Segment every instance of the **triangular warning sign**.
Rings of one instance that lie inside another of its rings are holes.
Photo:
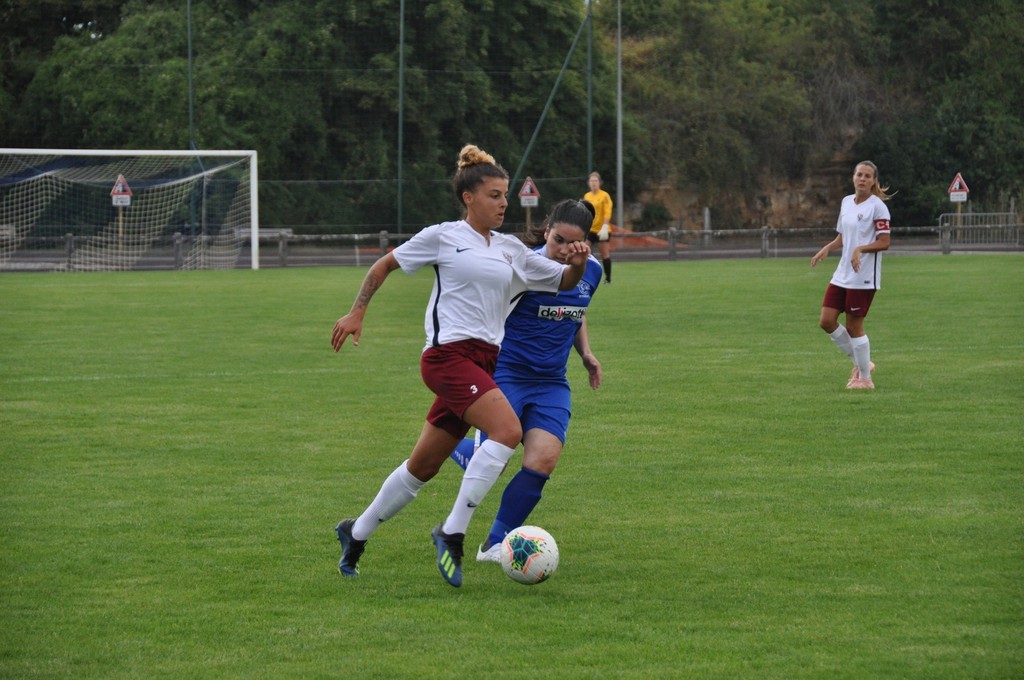
[[[113,188],[111,192],[111,196],[131,196],[132,192],[124,176],[119,174],[116,180]]]
[[[948,193],[963,192],[970,192],[960,173],[958,172],[952,182],[948,190]]]
[[[526,177],[526,178],[518,194],[519,198],[537,197],[539,198],[540,194],[531,177]]]

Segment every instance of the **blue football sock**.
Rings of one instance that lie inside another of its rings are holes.
[[[508,532],[523,525],[540,500],[543,488],[550,476],[524,467],[510,480],[503,493],[500,506],[484,547],[500,543]]]
[[[479,430],[476,430],[473,437],[466,437],[457,446],[449,456],[465,471],[473,455],[483,442],[487,440],[487,435]]]
[[[463,470],[465,470],[474,453],[475,447],[475,443],[473,438],[464,438],[451,453],[450,456]]]

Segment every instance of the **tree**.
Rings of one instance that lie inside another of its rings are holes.
[[[640,109],[648,139],[632,141],[644,145],[658,176],[694,185],[709,204],[728,191],[752,191],[766,174],[797,175],[803,171],[808,150],[805,142],[811,125],[811,107],[804,86],[794,69],[799,63],[801,34],[795,20],[776,4],[762,0],[728,0],[718,1],[666,0],[657,7],[648,4],[630,17],[642,16],[652,26],[645,29],[630,25],[627,30],[633,35],[627,54],[627,70],[640,76],[629,79],[628,92],[631,108]]]
[[[13,133],[24,145],[133,148],[253,148],[259,151],[263,186],[274,200],[263,202],[263,217],[299,226],[326,220],[359,228],[394,225],[397,169],[399,2],[250,2],[224,0],[196,5],[193,12],[194,139],[189,139],[187,22],[181,2],[133,2],[118,6],[118,22],[104,21],[103,31],[72,31],[60,37],[25,89]],[[407,199],[407,221],[419,224],[438,218],[438,205],[458,214],[447,185],[459,145],[474,140],[512,168],[519,162],[584,12],[581,5],[530,0],[503,6],[490,1],[433,0],[408,4],[405,31],[403,183]],[[580,178],[570,186],[573,194],[581,193],[585,174],[583,53],[576,55],[529,162],[534,174]],[[610,128],[611,101],[605,98],[603,119]],[[289,183],[320,180],[307,187]]]
[[[934,224],[939,214],[951,211],[946,189],[956,172],[962,172],[971,189],[971,201],[982,211],[1004,211],[1024,187],[1024,69],[1017,46],[1024,42],[1024,18],[1013,0],[983,0],[967,6],[954,3],[918,3],[911,0],[878,1],[878,28],[888,47],[880,57],[881,83],[888,105],[877,112],[859,146],[862,154],[874,156],[900,194],[898,213],[903,224]]]
[[[209,0],[193,3],[193,108],[189,109],[188,25],[181,0],[86,0],[80,3],[9,0],[0,6],[0,110],[9,146],[254,148],[260,153],[263,222],[313,231],[368,231],[394,227],[397,218],[399,113],[403,121],[402,162],[403,223],[412,229],[459,212],[448,187],[457,149],[466,141],[481,144],[512,172],[519,166],[587,9],[580,1],[425,0],[406,3],[404,52],[400,61],[399,0],[281,0]],[[721,216],[733,211],[741,227],[741,208],[773,193],[782,181],[796,187],[813,167],[850,154],[875,160],[900,195],[892,210],[902,223],[929,223],[948,206],[944,190],[953,174],[961,170],[971,185],[973,202],[997,209],[1020,193],[1024,167],[1024,65],[1015,47],[1024,41],[1024,19],[1013,0],[982,0],[968,5],[916,0],[631,0],[623,5],[626,197],[658,183],[695,191]],[[586,56],[581,42],[568,65],[525,168],[542,189],[545,202],[582,194],[586,173]],[[595,163],[609,183],[615,181],[615,46],[618,0],[595,0],[594,128]],[[514,200],[507,216],[512,223],[523,218]],[[403,100],[399,102],[399,67],[404,59]]]
[[[119,23],[123,0],[83,0],[72,2],[64,0],[6,0],[0,4],[0,87],[5,93],[0,99],[18,101],[40,64],[48,58],[58,38],[65,36],[90,35],[103,35],[115,30]],[[3,120],[11,120],[5,116]]]

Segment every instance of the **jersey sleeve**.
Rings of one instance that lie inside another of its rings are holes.
[[[514,266],[515,274],[513,286],[513,292],[517,289],[557,292],[561,283],[564,265],[548,258],[542,254],[534,251],[515,239],[519,246]]]
[[[601,204],[599,210],[599,215],[601,218],[601,224],[607,224],[611,222],[612,204],[611,196],[607,192],[603,192]]]
[[[846,210],[850,197],[846,196],[841,203],[839,212],[837,216],[835,230],[838,233],[842,234],[843,228],[842,230],[843,216]]]
[[[408,274],[412,274],[425,265],[431,265],[436,263],[439,255],[440,235],[440,225],[434,225],[423,229],[407,241],[397,247],[392,251],[402,270]]]
[[[873,228],[876,235],[890,233],[890,214],[886,205],[879,199],[876,203],[873,218]]]

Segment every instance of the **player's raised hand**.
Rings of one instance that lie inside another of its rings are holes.
[[[585,265],[591,252],[590,245],[585,241],[576,241],[566,244],[568,252],[566,258],[566,263],[573,266],[581,266]]]

